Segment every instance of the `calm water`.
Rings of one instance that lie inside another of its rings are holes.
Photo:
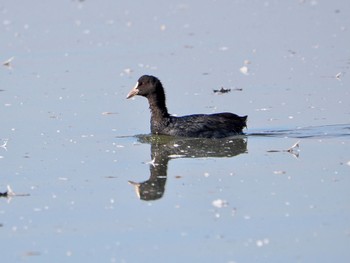
[[[0,62],[7,64],[0,67],[0,193],[5,196],[8,184],[16,195],[11,197],[0,196],[0,236],[1,260],[5,262],[37,261],[44,262],[260,262],[348,262],[350,258],[350,106],[349,102],[350,32],[349,1],[296,1],[188,1],[169,3],[162,1],[119,3],[112,1],[59,1],[55,3],[4,1],[0,2]],[[247,135],[220,140],[203,140],[149,136],[149,108],[145,99],[125,100],[126,95],[141,74],[153,74],[160,78],[165,86],[169,111],[178,115],[227,111],[249,116]],[[232,91],[221,95],[212,91],[222,87]]]

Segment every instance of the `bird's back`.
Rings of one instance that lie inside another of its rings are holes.
[[[235,114],[231,113],[219,113],[210,115],[204,114],[197,114],[184,116],[180,117],[170,116],[167,122],[157,133],[163,134],[182,137],[189,137],[212,138],[221,138],[241,134],[244,127],[246,127],[246,122],[247,116],[241,117]]]

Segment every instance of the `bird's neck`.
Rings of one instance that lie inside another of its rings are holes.
[[[167,109],[164,99],[160,99],[155,94],[154,96],[150,96],[148,97],[149,105],[151,113],[151,118],[152,122],[161,122],[164,118],[168,118],[170,116]]]

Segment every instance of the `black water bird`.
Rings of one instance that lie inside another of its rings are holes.
[[[240,134],[242,134],[242,130],[246,127],[247,116],[241,117],[235,114],[226,112],[213,114],[197,114],[178,117],[169,114],[166,105],[166,101],[164,89],[159,79],[153,76],[145,75],[140,77],[135,87],[131,90],[127,96],[128,99],[136,95],[144,96],[148,99],[151,115],[151,134],[168,135],[182,137],[213,138],[222,138]]]

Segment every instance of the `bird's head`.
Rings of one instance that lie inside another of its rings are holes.
[[[135,86],[128,94],[126,98],[128,99],[133,97],[136,95],[147,97],[153,94],[165,93],[164,92],[164,91],[161,83],[159,79],[153,76],[147,75],[142,75],[138,80]]]

